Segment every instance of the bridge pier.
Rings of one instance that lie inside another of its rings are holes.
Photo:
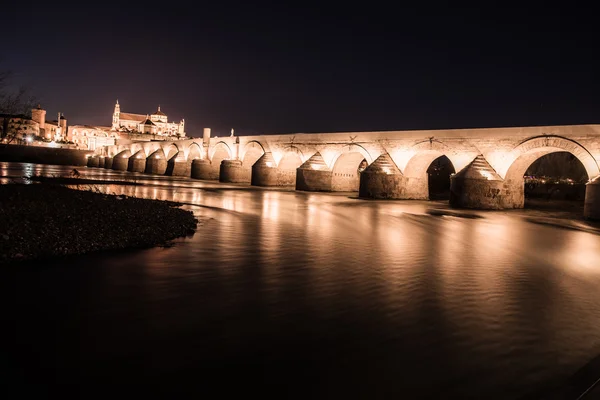
[[[251,181],[252,170],[249,168],[244,168],[241,160],[222,160],[219,171],[219,181],[225,183],[250,183]]]
[[[450,206],[457,208],[483,209],[490,210],[498,210],[504,208],[503,192],[505,192],[504,181],[489,164],[482,155],[479,155],[469,164],[463,169],[451,177],[450,202]]]
[[[105,157],[104,166],[105,169],[112,169],[113,159],[113,157]]]
[[[218,170],[215,178],[215,173],[214,169],[211,164],[211,162],[207,159],[196,159],[192,161],[191,168],[191,178],[205,180],[214,180],[218,179]]]
[[[319,152],[317,152],[296,169],[296,190],[309,191],[331,191],[332,172],[325,162],[322,156]]]
[[[100,168],[104,168],[105,162],[105,156],[99,156],[99,160],[98,167]]]
[[[98,167],[99,165],[99,156],[92,156],[87,158],[87,167]]]
[[[407,180],[395,164],[388,154],[382,154],[362,172],[360,174],[359,197],[363,198],[384,199],[405,199],[411,197],[407,197]]]
[[[524,208],[525,198],[525,184],[523,179],[517,181],[510,179],[505,179],[503,184],[502,203],[504,209],[517,209]]]
[[[172,158],[168,160],[165,175],[172,176],[190,176],[191,163],[187,163],[189,162],[181,155],[181,152],[177,152]]]
[[[113,170],[124,171],[126,171],[128,167],[128,163],[129,157],[118,156],[113,158],[112,167]]]
[[[145,171],[146,163],[146,158],[138,155],[133,155],[135,156],[131,156],[128,160],[127,171],[132,172],[143,172]]]
[[[167,168],[165,174],[169,176],[190,176],[190,164],[186,161],[176,161],[174,160],[167,163]]]
[[[277,186],[277,171],[276,164],[271,152],[265,152],[256,162],[252,167],[251,185],[256,186]]]
[[[153,174],[164,175],[166,171],[167,167],[167,160],[159,156],[158,159],[156,155],[154,156],[150,155],[146,160],[144,172],[148,174]]]
[[[586,191],[584,205],[584,218],[591,220],[600,220],[600,176],[599,176],[587,183],[586,187]]]
[[[256,162],[252,167],[251,185],[256,186],[294,186],[296,181],[296,167],[292,168],[278,168],[273,157],[271,152],[265,152]]]
[[[265,152],[256,162],[252,167],[251,185],[256,186],[294,186],[296,181],[296,167],[292,168],[278,168],[271,152]]]

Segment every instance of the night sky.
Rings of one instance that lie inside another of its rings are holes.
[[[306,132],[425,129],[600,123],[600,85],[599,34],[595,10],[579,7],[576,14],[565,8],[538,7],[496,8],[482,3],[480,8],[440,7],[431,2],[420,2],[420,8],[396,2],[378,8],[375,2],[349,2],[331,6],[310,7],[307,1],[296,6],[251,2],[240,3],[220,1],[220,5],[198,2],[183,7],[169,1],[131,5],[119,2],[82,2],[68,5],[52,2],[37,7],[28,2],[3,7],[3,50],[0,54],[0,69],[13,69],[16,82],[27,85],[48,112],[48,118],[62,111],[70,124],[110,125],[115,101],[118,97],[122,112],[153,113],[159,104],[170,120],[186,119],[188,136],[201,136],[203,127],[212,127],[213,135],[226,134],[234,127],[237,135]]]

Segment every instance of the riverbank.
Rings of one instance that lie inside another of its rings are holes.
[[[132,248],[145,248],[165,244],[174,239],[193,233],[198,223],[192,212],[179,208],[177,203],[112,195],[71,189],[56,185],[38,184],[9,184],[0,186],[0,265],[21,260],[43,259],[71,255],[83,254],[105,250],[118,250]]]

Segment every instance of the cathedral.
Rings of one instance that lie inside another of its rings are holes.
[[[121,112],[119,103],[117,99],[114,110],[111,130],[116,131],[157,135],[164,136],[176,136],[181,138],[185,137],[184,122],[183,118],[179,123],[173,122],[169,124],[167,115],[160,110],[160,106],[153,114],[147,115]]]

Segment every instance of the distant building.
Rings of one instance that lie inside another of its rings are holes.
[[[0,114],[0,137],[2,138],[2,142],[6,142],[15,143],[15,144],[24,142],[27,136],[36,137],[34,136],[39,136],[40,132],[39,124],[31,119],[30,117],[24,115]]]
[[[174,137],[181,138],[185,137],[185,122],[183,119],[178,123],[173,122],[169,123],[166,114],[160,110],[160,105],[157,111],[149,115],[120,112],[120,106],[117,99],[114,110],[111,130],[130,133],[147,134],[165,137]]]
[[[22,115],[0,114],[0,136],[4,142],[18,143],[25,142],[27,137],[38,140],[49,141],[55,141],[57,142],[66,140],[67,124],[67,119],[61,114],[56,120],[46,120],[46,110],[42,109],[39,104],[36,108],[32,109],[30,117],[26,115]]]
[[[69,141],[74,143],[78,148],[90,150],[94,150],[98,147],[118,144],[117,143],[121,136],[118,132],[112,130],[111,127],[103,127],[87,125],[74,125],[69,127],[67,137]]]

